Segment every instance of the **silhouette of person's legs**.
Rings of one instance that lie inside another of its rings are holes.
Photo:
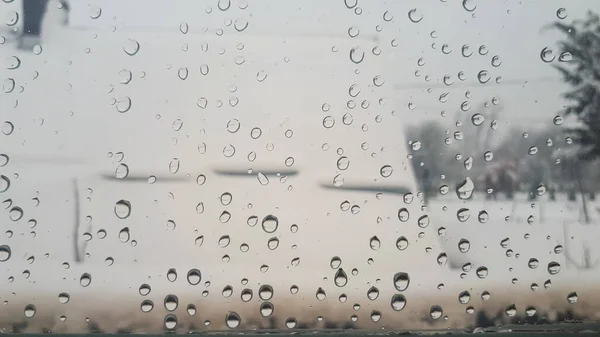
[[[24,19],[23,30],[23,34],[35,35],[39,36],[41,32],[41,27],[43,18],[45,13],[48,0],[23,0],[23,13]]]
[[[18,48],[26,50],[31,50],[35,45],[40,43],[40,39],[42,23],[48,0],[23,0],[23,32],[19,40]]]

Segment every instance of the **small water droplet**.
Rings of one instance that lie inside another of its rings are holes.
[[[458,244],[458,248],[461,253],[467,253],[470,249],[470,241],[466,239],[463,238],[462,240],[461,238]]]

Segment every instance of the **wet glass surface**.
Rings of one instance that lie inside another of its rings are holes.
[[[600,278],[598,171],[600,140],[600,5],[596,0],[564,2],[556,0],[299,1],[251,0],[1,0],[0,5],[0,327],[0,332],[47,333],[161,333],[267,331],[342,334],[397,331],[462,332],[594,331],[600,312],[597,291]]]

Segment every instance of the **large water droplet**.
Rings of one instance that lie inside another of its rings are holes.
[[[342,268],[339,268],[335,274],[334,277],[334,283],[339,287],[343,287],[347,284],[348,280],[347,275]],[[338,259],[334,264],[334,259],[332,259],[331,263],[332,269],[335,265],[339,266],[341,264],[341,260]]]
[[[570,292],[567,296],[567,300],[570,304],[574,304],[577,303],[578,299],[578,296],[576,292]]]
[[[267,317],[271,315],[274,311],[274,306],[272,303],[268,302],[263,302],[260,306],[260,313],[263,317]]]
[[[457,212],[457,219],[461,222],[465,222],[469,219],[471,214],[469,209],[465,208],[460,208]]]
[[[237,328],[241,323],[241,319],[239,315],[237,313],[233,312],[229,312],[226,317],[226,323],[227,327],[233,329],[233,328]]]
[[[268,233],[272,233],[276,231],[278,227],[278,218],[272,215],[267,215],[262,221],[262,227],[264,231]]]
[[[426,215],[422,215],[418,220],[418,226],[422,228],[425,228],[429,226],[430,221],[428,216]]]
[[[467,304],[470,300],[471,297],[469,292],[468,291],[464,291],[460,293],[458,298],[459,302],[459,303],[463,304]]]
[[[123,199],[118,201],[117,201],[114,208],[114,211],[117,217],[121,219],[125,219],[130,216],[131,212],[131,203],[128,201]]]
[[[10,246],[6,245],[0,245],[0,262],[5,262],[10,259],[11,255],[11,250]]]
[[[5,121],[0,128],[0,131],[5,135],[11,135],[14,130],[14,125],[13,123],[9,121]]]
[[[9,188],[10,186],[10,182],[9,178],[3,175],[0,175],[0,193],[6,192]]]
[[[119,240],[124,243],[128,242],[130,238],[130,232],[128,227],[123,227],[125,228],[121,229],[118,235],[119,236]]]
[[[399,238],[398,238],[396,242],[396,246],[398,250],[405,250],[409,245],[409,243],[407,239],[403,236]]]
[[[140,46],[139,44],[136,40],[132,39],[128,39],[125,43],[123,47],[123,50],[127,55],[132,56],[136,55],[138,52],[140,48]]]
[[[464,200],[469,199],[472,195],[474,191],[475,187],[473,181],[468,177],[460,183],[457,187],[456,189],[456,193],[459,199]]]
[[[399,272],[395,274],[394,275],[393,280],[394,286],[398,291],[402,291],[406,290],[409,286],[410,282],[410,278],[408,274],[408,273],[403,272]]]
[[[351,49],[350,52],[349,56],[351,61],[356,64],[358,64],[362,62],[365,54],[363,49],[360,47],[356,46]]]
[[[466,239],[462,238],[464,239],[460,239],[458,244],[458,248],[461,253],[465,253],[469,251],[470,249],[470,241]]]
[[[401,294],[396,294],[392,296],[391,302],[391,306],[394,311],[400,311],[405,307],[407,302],[405,296]]]
[[[549,274],[552,275],[554,275],[560,272],[561,268],[561,265],[557,262],[553,261],[549,263],[548,264],[547,269]]]
[[[410,10],[409,9],[408,15],[409,19],[414,23],[418,23],[419,22],[423,19],[423,15],[422,14],[418,9],[414,8]]]
[[[326,294],[324,290],[320,287],[317,290],[316,294],[316,298],[320,301],[321,301],[325,300],[326,296]]]
[[[270,300],[273,296],[274,292],[273,287],[269,285],[262,285],[259,289],[259,296],[262,300],[266,301]]]
[[[197,269],[194,268],[194,269],[189,270],[187,274],[187,279],[190,285],[196,285],[200,283],[201,281],[201,272]]]
[[[443,310],[439,305],[435,305],[430,308],[430,317],[435,320],[439,319],[443,314]]]
[[[92,278],[90,274],[89,273],[85,273],[81,275],[80,280],[80,284],[82,287],[86,287],[90,285],[92,280]]]
[[[167,311],[171,311],[171,312],[177,309],[178,305],[178,298],[176,295],[170,294],[166,296],[164,300],[164,306]]]
[[[381,243],[378,237],[376,236],[374,236],[370,238],[369,243],[371,249],[373,250],[377,250],[380,248],[381,244]]]
[[[549,47],[544,47],[540,53],[540,58],[541,58],[543,62],[549,63],[555,60],[555,54],[553,50]]]
[[[175,268],[171,268],[167,271],[167,275],[166,276],[168,281],[173,282],[174,282],[177,280],[177,276],[178,276],[177,272]]]
[[[25,317],[30,318],[32,318],[36,313],[36,308],[34,305],[30,304],[29,304],[25,306],[24,313]]]

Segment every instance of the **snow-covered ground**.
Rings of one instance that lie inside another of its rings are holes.
[[[394,104],[392,86],[379,84],[393,60],[384,53],[377,60],[372,53],[376,40],[329,35],[236,32],[235,25],[252,19],[237,2],[221,14],[215,3],[207,34],[193,26],[186,35],[177,30],[131,28],[123,18],[136,7],[113,19],[110,6],[104,6],[98,27],[84,25],[97,10],[73,3],[69,27],[60,26],[62,12],[50,7],[41,54],[18,50],[10,36],[0,48],[3,90],[0,94],[0,152],[10,158],[2,168],[1,246],[10,247],[10,258],[0,264],[0,328],[80,332],[95,324],[102,330],[161,331],[168,311],[163,303],[168,293],[178,295],[178,329],[225,329],[227,313],[238,312],[244,327],[285,327],[286,318],[295,317],[301,326],[315,327],[410,328],[474,326],[476,317],[465,310],[497,312],[514,303],[519,316],[531,305],[551,319],[566,309],[595,318],[598,268],[578,268],[586,249],[591,264],[599,257],[597,225],[581,225],[579,203],[536,201],[534,207],[519,194],[517,201],[487,201],[479,194],[471,201],[459,201],[454,195],[432,199],[426,210],[421,207],[403,133],[407,115]],[[395,312],[390,304],[395,293],[404,295],[407,307]],[[261,317],[260,306],[265,301],[274,303],[274,318]],[[271,300],[260,300],[259,288],[269,284],[275,291]],[[402,272],[410,276],[408,288],[393,284],[395,275]],[[448,319],[431,320],[430,308],[439,305]],[[202,274],[200,283],[192,286],[186,276],[194,268]],[[155,303],[151,313],[143,313],[139,307],[145,299]],[[462,223],[456,215],[460,208],[470,209],[470,218]],[[469,251],[461,253],[457,245],[462,238],[470,241]],[[252,299],[245,303],[240,298],[244,288],[253,290]],[[561,267],[557,274],[549,275],[548,264],[556,261]],[[35,317],[25,318],[26,305],[35,305]],[[459,304],[459,293],[470,292],[468,304]],[[153,289],[146,297],[138,293],[142,283]],[[60,304],[59,293],[69,293],[69,303]],[[576,291],[578,302],[571,305],[566,297]],[[481,209],[490,217],[484,224],[478,221]],[[186,305],[195,304],[197,313],[189,317]],[[90,274],[91,284],[82,287],[82,275]],[[488,268],[486,277],[476,276],[480,266]],[[366,52],[364,62],[355,62],[361,50]],[[530,258],[538,259],[537,269],[529,268]],[[348,109],[349,98],[361,108]],[[460,270],[465,262],[473,263],[468,271]],[[332,266],[332,258],[339,257],[342,264]],[[491,299],[483,301],[481,295],[490,291]],[[224,29],[221,37],[213,27]],[[596,208],[589,205],[596,221]]]

